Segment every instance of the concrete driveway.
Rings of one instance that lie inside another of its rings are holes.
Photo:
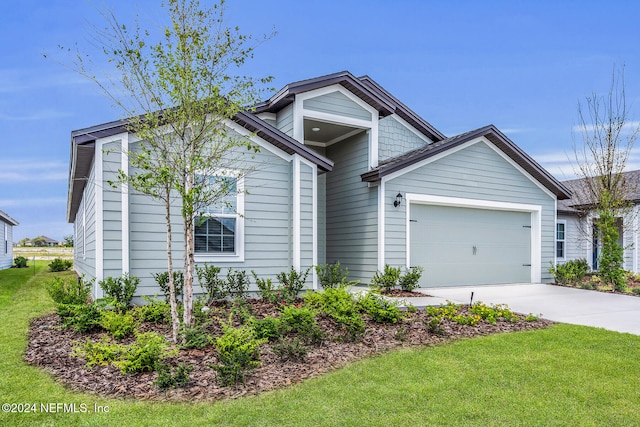
[[[604,328],[609,330],[640,335],[640,297],[619,295],[543,284],[515,284],[509,285],[475,286],[430,288],[425,288],[417,290],[428,294],[435,298],[418,298],[414,305],[431,305],[435,303],[443,303],[447,300],[469,304],[472,292],[474,292],[474,302],[481,301],[487,304],[507,304],[511,310],[521,313],[541,314],[543,318],[559,322]]]

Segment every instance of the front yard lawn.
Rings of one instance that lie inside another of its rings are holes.
[[[444,345],[395,351],[361,361],[286,389],[220,402],[184,403],[166,403],[111,399],[68,391],[48,375],[23,362],[29,319],[52,310],[54,306],[45,291],[41,280],[54,273],[46,272],[46,262],[37,262],[35,278],[32,270],[0,270],[0,394],[3,403],[9,403],[0,414],[0,425],[324,425],[575,425],[640,425],[640,412],[636,409],[640,396],[640,337],[584,327],[557,325],[547,329],[462,340]],[[27,413],[3,412],[5,408],[25,411],[28,403],[34,411]],[[21,286],[9,276],[23,273]]]

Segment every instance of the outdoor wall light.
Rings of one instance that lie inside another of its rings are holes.
[[[399,193],[396,196],[396,198],[393,204],[394,204],[394,207],[397,207],[401,205],[403,196],[401,195],[403,194]]]

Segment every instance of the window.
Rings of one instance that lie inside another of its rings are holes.
[[[556,225],[556,257],[561,259],[565,258],[565,244],[566,222],[558,222]]]
[[[207,207],[195,220],[194,233],[195,252],[202,261],[210,260],[214,257],[221,260],[242,260],[242,243],[241,239],[242,231],[243,196],[242,191],[242,179],[224,176],[209,177],[210,186],[220,190],[221,197],[215,204]]]
[[[5,254],[8,254],[8,239],[8,227],[6,223],[4,225],[4,238]]]

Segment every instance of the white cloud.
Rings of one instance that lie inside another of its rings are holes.
[[[603,125],[598,126],[591,124],[586,125],[576,125],[572,126],[572,131],[576,133],[588,132],[592,132],[598,129],[604,129]],[[637,131],[640,127],[640,121],[629,121],[623,124],[622,131],[623,134],[627,133],[631,133]]]
[[[68,179],[68,164],[63,162],[55,161],[49,161],[38,159],[9,159],[5,158],[0,160],[0,182],[6,183],[25,182],[59,181]]]

